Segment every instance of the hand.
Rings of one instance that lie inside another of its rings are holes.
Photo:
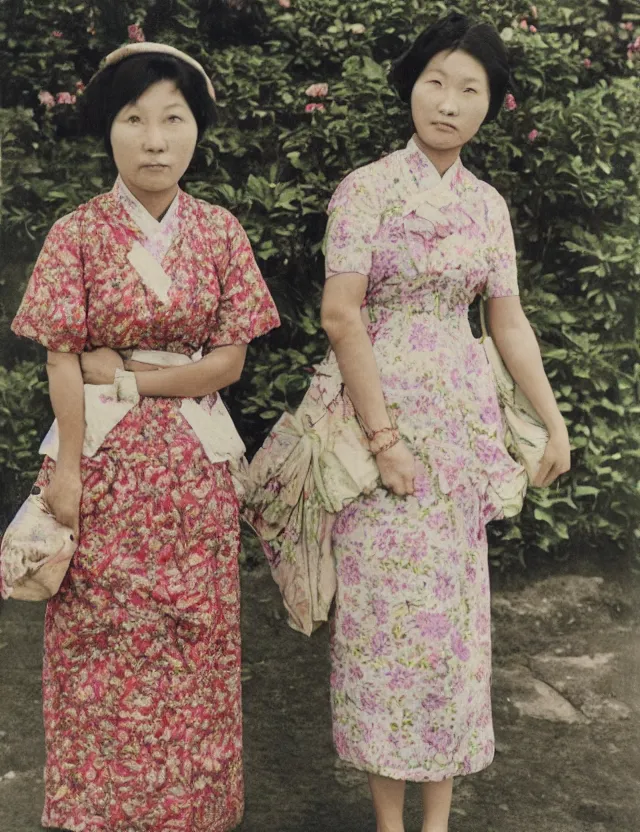
[[[124,361],[124,370],[131,372],[143,372],[156,371],[164,368],[163,366],[150,364],[129,359]]]
[[[383,486],[398,496],[412,495],[415,489],[416,461],[413,455],[403,441],[400,441],[389,449],[378,454],[376,458]]]
[[[548,487],[561,475],[569,471],[571,466],[569,437],[566,427],[551,432],[546,449],[538,470],[532,484],[537,487]]]
[[[84,383],[96,385],[113,384],[116,370],[119,369],[124,369],[124,363],[122,358],[118,352],[107,347],[102,347],[93,351],[81,353],[81,366]]]
[[[77,541],[79,535],[79,523],[80,503],[82,492],[82,484],[79,470],[73,471],[57,468],[48,486],[44,489],[43,497],[58,522],[72,529]]]

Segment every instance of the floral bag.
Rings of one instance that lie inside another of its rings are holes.
[[[51,512],[39,487],[35,485],[30,495],[21,507],[5,532],[0,545],[0,588],[2,597],[31,601],[47,600],[57,593],[77,547],[77,542],[71,529],[60,524]]]
[[[280,589],[292,628],[309,635],[328,618],[336,586],[335,566],[331,550],[331,532],[336,513],[364,493],[371,493],[379,484],[378,468],[344,385],[334,353],[330,351],[327,358],[319,365],[302,402],[295,413],[285,413],[279,420],[249,465],[249,480],[243,516],[260,538],[274,578]]]

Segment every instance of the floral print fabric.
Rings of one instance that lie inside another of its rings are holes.
[[[497,298],[518,293],[513,237],[506,202],[456,161],[443,178],[412,140],[406,148],[352,173],[340,185],[331,201],[326,241],[326,277],[353,271],[368,276],[368,326],[387,404],[394,409],[403,437],[419,461],[415,495],[402,500],[380,489],[344,509],[335,521],[332,539],[338,578],[335,615],[332,628],[332,702],[334,739],[339,755],[359,768],[396,779],[436,781],[482,769],[490,763],[494,750],[490,697],[491,652],[486,523],[502,514],[499,494],[504,483],[523,474],[503,445],[504,427],[489,363],[470,329],[467,309],[478,293]]]
[[[238,824],[243,808],[238,555],[239,551],[238,505],[227,463],[212,463],[180,411],[181,399],[142,398],[107,436],[95,456],[82,458],[83,487],[80,544],[59,593],[48,603],[45,625],[44,713],[47,756],[43,825],[80,832],[223,832]],[[133,247],[148,241],[115,190],[88,203],[55,224],[45,243],[12,328],[16,333],[37,340],[51,351],[78,352],[103,345],[118,349],[164,350],[189,356],[224,345],[246,343],[279,324],[277,314],[241,226],[229,212],[179,193],[175,207],[178,225],[164,254],[156,252],[170,281],[165,303],[142,280],[127,258]],[[48,484],[56,463],[46,458],[37,483]]]

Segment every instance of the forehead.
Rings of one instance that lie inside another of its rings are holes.
[[[438,53],[431,59],[425,68],[424,73],[431,72],[440,73],[448,77],[470,81],[474,80],[479,83],[488,83],[487,73],[482,63],[468,53],[461,50],[447,50]]]
[[[186,100],[174,81],[169,79],[163,79],[152,84],[141,94],[137,100],[131,100],[127,106],[156,107],[165,107],[172,104],[185,104]]]

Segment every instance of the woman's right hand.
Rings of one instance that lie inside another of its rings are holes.
[[[397,496],[413,495],[415,488],[416,466],[416,460],[406,444],[401,440],[387,450],[378,454],[376,458],[383,486]]]
[[[49,484],[44,491],[43,497],[58,522],[72,529],[77,541],[79,535],[79,525],[80,504],[82,492],[82,483],[80,473],[63,469],[55,471]]]

